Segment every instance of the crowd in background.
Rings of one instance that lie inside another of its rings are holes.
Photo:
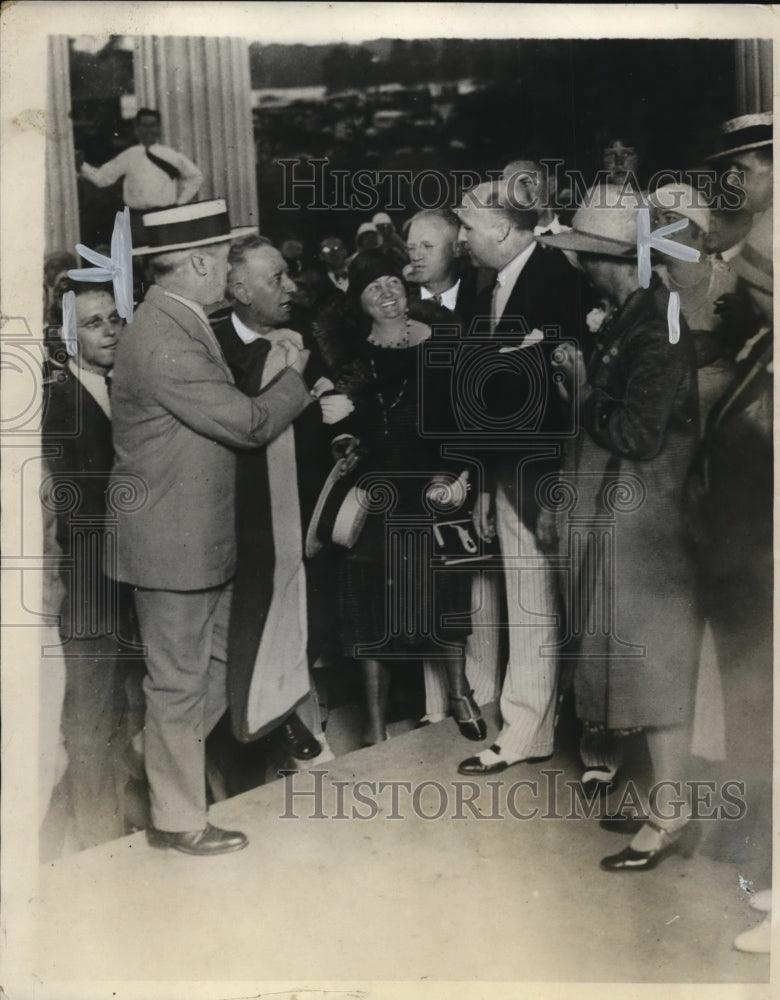
[[[498,700],[502,725],[489,744],[458,764],[460,774],[482,777],[553,754],[562,719],[575,732],[587,795],[607,798],[631,772],[633,744],[644,739],[654,780],[671,786],[649,815],[605,814],[601,823],[632,838],[600,864],[607,871],[642,870],[694,847],[700,827],[686,785],[698,760],[745,785],[746,817],[720,826],[719,857],[749,836],[759,882],[771,871],[772,539],[772,115],[751,115],[724,124],[722,148],[704,151],[701,164],[677,164],[685,180],[646,188],[639,141],[622,132],[604,141],[602,172],[574,194],[558,190],[539,150],[507,149],[506,163],[447,208],[374,213],[359,224],[350,247],[324,214],[315,247],[293,231],[277,247],[263,236],[218,230],[224,208],[196,200],[200,171],[180,154],[160,144],[160,115],[140,109],[137,147],[98,169],[78,163],[82,176],[98,186],[124,178],[136,256],[136,316],[125,330],[110,288],[68,278],[77,261],[66,249],[45,259],[44,311],[50,357],[45,366],[43,509],[46,543],[64,568],[48,582],[49,611],[59,616],[65,680],[48,757],[47,850],[82,849],[144,827],[153,843],[197,854],[240,849],[243,835],[206,825],[205,804],[246,789],[245,750],[259,740],[274,760],[326,761],[328,685],[351,662],[362,678],[365,746],[385,742],[395,665],[420,664],[427,724],[452,717],[466,740],[488,739],[482,707]],[[685,222],[668,238],[695,252],[686,259],[654,251],[650,285],[640,282],[637,254],[638,215],[646,205],[653,228]],[[181,687],[200,714],[195,725],[171,693],[185,661],[201,658],[199,686]],[[139,501],[108,517],[107,499],[126,478],[137,486]],[[390,484],[393,504],[354,503],[361,476],[367,493]],[[768,921],[737,946],[766,951]],[[194,748],[221,725],[226,732],[212,754]],[[456,352],[449,368],[434,364],[436,341]],[[679,301],[679,337],[671,337],[669,296]],[[57,501],[67,482],[76,483],[77,500]],[[69,291],[76,311],[70,328],[62,304]],[[473,371],[477,386],[453,378],[459,370]]]

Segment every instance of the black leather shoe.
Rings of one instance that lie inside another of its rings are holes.
[[[551,759],[552,753],[544,756],[524,758],[510,762],[503,759],[491,764],[486,764],[477,756],[462,761],[458,768],[458,773],[469,775],[487,775],[499,773],[503,771],[514,764],[523,763],[533,764],[546,762]],[[501,748],[493,744],[489,749],[498,755],[502,753]]]
[[[462,761],[458,767],[458,772],[462,774],[471,775],[487,775],[499,773],[511,766],[507,760],[501,760],[491,764],[484,763],[478,756],[474,756]],[[496,745],[492,745],[489,749],[494,753],[500,756],[502,752],[500,748]]]
[[[278,730],[278,738],[281,745],[290,755],[297,759],[308,760],[317,756],[323,751],[319,742],[302,722],[295,712],[289,716]]]
[[[481,761],[479,757],[475,756],[467,759],[461,762],[458,767],[458,773],[466,775],[489,775],[499,773],[511,766],[506,761],[502,761],[491,764],[486,764]]]
[[[462,735],[472,741],[482,741],[486,738],[487,732],[486,726],[479,709],[474,700],[473,691],[463,696],[450,696],[450,702],[455,720]]]
[[[202,830],[182,832],[174,832],[164,831],[151,827],[147,831],[147,839],[150,846],[163,849],[171,848],[187,854],[202,856],[212,856],[237,851],[247,846],[249,839],[241,832],[223,830],[208,824]]]
[[[701,832],[700,828],[689,823],[674,834],[650,824],[659,834],[658,848],[646,851],[638,851],[629,846],[617,854],[601,859],[600,868],[606,871],[641,871],[653,869],[665,858],[674,853],[680,853],[683,858],[690,858],[694,852]]]

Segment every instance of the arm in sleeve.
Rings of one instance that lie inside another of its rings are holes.
[[[604,390],[594,389],[583,401],[582,412],[583,425],[596,442],[616,455],[639,460],[651,460],[662,451],[677,394],[686,377],[688,362],[686,352],[681,344],[671,345],[668,339],[668,329],[662,323],[651,323],[639,328],[630,336],[620,362],[624,373],[624,390],[621,398],[614,398]]]
[[[267,444],[279,435],[312,401],[304,382],[293,369],[285,369],[255,397],[248,397],[227,380],[224,370],[202,345],[193,340],[174,349],[161,345],[151,358],[152,390],[158,403],[184,424],[204,436],[233,447],[250,448]]]
[[[182,153],[176,152],[176,158],[174,162],[180,173],[177,205],[188,204],[198,192],[203,182],[203,175],[200,169]]]
[[[124,176],[128,168],[128,155],[129,150],[125,150],[116,157],[99,167],[94,167],[87,163],[82,164],[80,174],[92,183],[99,187],[108,187]]]

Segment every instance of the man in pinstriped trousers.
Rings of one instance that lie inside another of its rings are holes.
[[[580,275],[561,253],[551,253],[534,241],[533,230],[539,216],[534,195],[499,182],[483,183],[466,194],[457,213],[461,223],[460,235],[476,265],[494,268],[498,273],[494,289],[486,289],[475,313],[490,318],[491,338],[479,350],[496,351],[491,366],[495,373],[482,385],[486,411],[493,425],[504,428],[484,454],[485,484],[474,510],[475,528],[484,539],[497,534],[504,559],[508,617],[509,656],[500,702],[502,727],[493,745],[461,763],[458,772],[470,775],[494,774],[520,761],[549,756],[553,749],[557,678],[557,664],[554,647],[559,638],[557,590],[554,574],[535,534],[539,509],[536,489],[541,480],[559,468],[565,427],[571,421],[552,382],[551,355],[559,336],[576,337],[593,298]]]

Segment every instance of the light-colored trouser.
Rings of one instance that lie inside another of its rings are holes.
[[[55,627],[48,626],[41,629],[41,648],[46,650],[47,656],[41,655],[39,674],[39,778],[38,786],[39,802],[39,822],[43,823],[50,804],[52,793],[66,771],[68,760],[61,727],[66,685],[66,668],[58,632]]]
[[[472,584],[472,631],[465,643],[465,669],[467,679],[477,705],[484,706],[496,700],[499,696],[501,667],[499,626],[501,609],[501,580],[496,572],[475,572]],[[442,660],[427,660],[423,661],[427,717],[447,713],[449,709],[449,694],[446,667]]]
[[[182,592],[136,589],[135,600],[142,640],[147,648],[147,674],[143,685],[146,698],[145,761],[150,790],[153,826],[171,832],[198,830],[206,826],[205,739],[227,708],[226,671],[227,635],[232,587],[227,585],[202,591]]]
[[[506,589],[508,620],[508,663],[500,701],[502,727],[495,742],[504,752],[524,758],[549,755],[553,748],[557,685],[557,657],[554,646],[559,636],[557,595],[554,576],[546,556],[538,546],[535,536],[522,522],[513,505],[499,485],[495,498],[496,527],[502,555],[509,559],[520,557],[519,570],[506,569]]]

